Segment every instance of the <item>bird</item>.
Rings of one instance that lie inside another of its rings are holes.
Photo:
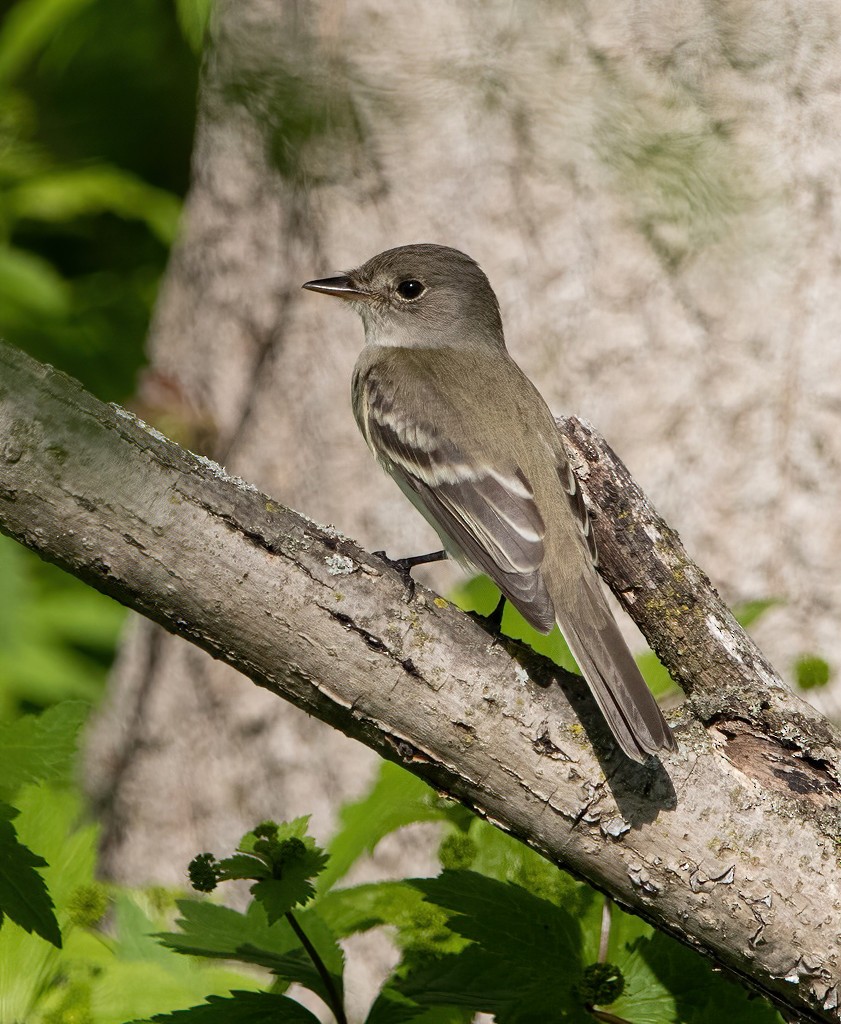
[[[567,459],[558,427],[543,397],[507,351],[498,299],[478,262],[455,248],[424,243],[399,246],[375,255],[359,267],[336,276],[306,282],[302,288],[345,300],[361,316],[366,341],[354,367],[351,392],[355,420],[373,456],[440,536],[445,552],[466,568],[485,573],[531,626],[546,635],[557,623],[619,747],[636,763],[676,747],[674,735],[641,675],[607,603],[597,571],[597,548],[581,489]]]

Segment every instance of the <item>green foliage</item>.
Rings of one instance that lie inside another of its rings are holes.
[[[55,707],[41,717],[25,716],[12,723],[0,724],[0,795],[6,800],[18,802],[21,789],[25,784],[67,781],[75,756],[77,737],[85,716],[85,705],[68,703]],[[20,814],[19,808],[0,801],[0,924],[6,916],[26,932],[34,933],[58,948],[63,944],[53,903],[40,870],[47,867],[47,860],[27,846],[12,823]],[[40,847],[43,837],[36,835],[36,845]],[[21,819],[25,829],[28,818]]]
[[[232,992],[230,998],[210,997],[206,1004],[170,1014],[154,1016],[152,1020],[161,1024],[275,1024],[280,1021],[292,1024],[319,1024],[318,1018],[299,1003],[285,996],[261,992]]]
[[[0,925],[5,915],[28,932],[34,932],[57,947],[61,947],[61,938],[54,912],[53,904],[42,878],[35,869],[45,867],[47,862],[20,842],[11,821],[20,813],[8,804],[0,803]]]
[[[185,38],[196,53],[201,53],[209,24],[214,0],[176,0],[176,11],[179,25]]]
[[[57,782],[68,782],[76,750],[77,737],[89,709],[82,702],[64,702],[49,709],[39,716],[26,715],[11,723],[0,723],[0,793],[10,798],[21,785],[38,781]]]
[[[192,1004],[210,993],[227,993],[232,986],[256,987],[257,981],[227,970],[204,968],[163,948],[153,937],[164,921],[152,921],[130,893],[115,891],[111,937],[107,938],[94,930],[107,912],[113,894],[95,879],[97,828],[80,825],[82,802],[72,783],[77,739],[87,708],[77,701],[55,705],[38,716],[28,715],[0,724],[0,792],[7,802],[0,803],[0,916],[5,916],[0,929],[0,1019],[49,1024],[72,1024],[78,1020],[95,1024],[120,1024],[129,1019]]]
[[[453,815],[453,805],[437,799],[434,793],[420,780],[394,765],[383,762],[376,782],[368,795],[361,800],[347,805],[339,812],[340,829],[328,847],[329,861],[319,880],[319,889],[324,891],[336,883],[362,854],[372,852],[381,839],[391,832],[411,823],[446,820]]]
[[[82,803],[72,788],[43,784],[25,786],[16,797],[20,813],[15,820],[20,840],[41,853],[48,866],[39,869],[52,897],[63,942],[61,950],[6,920],[0,930],[0,1019],[49,1024],[71,1024],[80,1020],[96,1024],[122,1024],[127,1020],[194,1004],[210,993],[225,994],[233,987],[254,989],[259,981],[226,969],[203,966],[163,948],[153,937],[164,921],[150,919],[140,905],[143,897],[113,889],[111,893],[94,879],[98,830],[93,826],[79,827]],[[109,938],[93,930],[108,905],[110,895],[114,902]]]
[[[569,671],[578,672],[575,661],[566,643],[557,626],[547,635],[543,635],[528,624],[510,602],[506,601],[502,621],[502,631],[505,635],[524,641],[535,650]],[[480,575],[456,587],[450,594],[451,600],[462,610],[487,616],[494,610],[501,594],[487,576]]]
[[[10,539],[0,535],[0,722],[27,709],[47,707],[60,700],[76,697],[92,702],[100,696],[126,613],[121,606],[53,566],[48,565]],[[6,780],[5,768],[13,756],[0,748],[0,780]],[[44,737],[43,747],[55,748],[54,738]],[[48,719],[37,728],[47,728]]]
[[[143,345],[156,287],[174,237],[182,198],[187,186],[198,62],[180,34],[179,23],[195,43],[209,14],[209,2],[182,0],[176,12],[167,0],[20,0],[9,5],[0,32],[0,333],[38,357],[74,374],[104,399],[122,399],[130,392],[143,356]]]
[[[460,862],[433,878],[373,883],[341,889],[324,884],[326,858],[303,830],[307,819],[277,826],[265,823],[243,838],[237,854],[223,860],[205,859],[217,879],[254,878],[253,901],[244,913],[202,901],[180,900],[177,931],[159,936],[167,948],[187,955],[239,961],[268,969],[276,979],[270,994],[278,995],[293,981],[319,995],[341,1022],[344,960],[337,940],[378,927],[390,927],[402,958],[373,1003],[365,1024],[467,1024],[477,1011],[493,1014],[497,1024],[543,1024],[546,1020],[583,1023],[604,1012],[635,1024],[699,1024],[720,1015],[735,1024],[780,1024],[772,1008],[714,972],[698,955],[614,907],[608,910],[609,931],[605,932],[605,899],[587,885],[577,882],[524,846],[476,818],[446,812],[441,801],[430,794],[425,799],[394,765],[384,765],[373,788],[379,802],[366,837],[363,809],[374,810],[370,794],[344,811],[344,827],[332,844],[343,854],[342,870],[332,872],[336,881],[355,858],[373,849],[388,830],[407,824],[410,814],[397,812],[407,794],[419,821],[428,821],[432,809],[445,827],[441,857]],[[156,1021],[264,1020],[272,1012],[281,1020],[298,1020],[294,1007],[233,993],[229,1001],[213,1001]],[[266,884],[268,871],[273,878],[291,872],[288,894],[274,908]],[[323,873],[316,889],[302,885],[317,869]],[[293,911],[293,897],[307,905]],[[303,878],[297,874],[300,863],[308,864]],[[599,956],[606,941],[607,957]]]
[[[825,659],[814,655],[802,655],[795,664],[795,678],[799,688],[807,690],[824,686],[829,682],[832,672],[830,665]]]

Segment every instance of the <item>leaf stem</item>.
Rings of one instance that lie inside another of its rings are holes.
[[[600,941],[598,955],[598,963],[605,963],[607,959],[610,934],[612,901],[609,897],[605,897],[602,913]]]
[[[328,995],[330,1008],[335,1017],[337,1024],[348,1024],[341,997],[337,991],[329,971],[315,948],[292,913],[288,911],[285,916],[289,923],[311,960],[323,982]]]

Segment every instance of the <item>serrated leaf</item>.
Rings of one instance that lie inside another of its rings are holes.
[[[781,1024],[779,1016],[767,1001],[751,997],[740,985],[713,971],[700,955],[661,933],[652,931],[652,935],[639,937],[624,946],[612,960],[621,971],[625,980],[625,992],[609,1006],[610,1012],[639,1024],[707,1024],[711,1021],[721,1020],[731,1024]]]
[[[274,923],[299,904],[304,904],[312,898],[315,892],[312,882],[307,877],[288,877],[282,880],[268,879],[256,883],[251,889],[254,898],[264,906],[270,923]]]
[[[56,789],[42,784],[23,787],[15,799],[21,813],[14,821],[19,840],[48,861],[48,866],[40,870],[55,907],[56,917],[63,929],[69,921],[69,908],[79,887],[91,882],[94,868],[97,830],[93,827],[77,828],[82,808],[78,795],[71,789]],[[27,1021],[35,1017],[33,1008],[44,991],[44,980],[59,970],[64,953],[35,933],[29,933],[8,922],[0,930],[0,992],[2,996],[2,1019]],[[70,941],[79,930],[69,930]],[[65,928],[64,945],[68,944],[68,933]]]
[[[164,946],[183,954],[246,962],[268,969],[279,977],[306,985],[327,1001],[330,997],[310,958],[303,960],[299,953],[302,943],[287,919],[269,925],[263,906],[255,902],[245,914],[204,901],[181,900],[177,903],[181,916],[177,922],[180,932],[160,934],[156,937]],[[343,986],[344,957],[332,931],[316,911],[306,909],[295,913],[295,920],[317,953],[333,980],[335,989],[341,994]]]
[[[202,900],[178,900],[177,906],[181,916],[176,922],[179,932],[157,934],[156,938],[167,947],[183,954],[228,959],[240,959],[272,968],[273,958],[281,956],[297,946],[298,942],[287,922],[281,921],[270,927],[267,921],[264,909],[258,904],[252,904],[246,914]],[[250,946],[251,955],[244,956],[242,950]],[[255,959],[258,954],[262,959]]]
[[[337,882],[359,857],[366,853],[371,853],[384,837],[397,829],[416,822],[447,820],[448,813],[428,786],[403,769],[389,762],[382,762],[376,782],[369,793],[359,801],[345,805],[340,812],[340,829],[327,848],[330,859],[318,882],[318,892],[324,892]]]
[[[498,1024],[517,1021],[569,1020],[581,1012],[573,989],[582,973],[581,951],[582,939],[579,923],[564,909],[535,896],[520,887],[468,871],[447,871],[437,878],[411,880],[427,899],[451,912],[450,929],[474,942],[460,953],[434,960],[415,968],[397,986],[402,993],[424,1005],[439,1003],[455,1005],[495,1014]]]
[[[383,988],[377,997],[366,1018],[365,1024],[403,1024],[407,1022],[414,1024],[471,1024],[474,1018],[473,1010],[454,1006],[422,1006],[404,996],[389,981]]]
[[[303,985],[320,996],[328,1006],[332,1004],[337,996],[340,1001],[344,998],[343,981],[344,955],[332,931],[316,910],[296,912],[288,922],[299,944],[303,933],[308,945],[312,946],[330,978],[332,992],[320,974],[307,950],[298,945],[271,966],[271,970],[280,978]]]
[[[311,815],[304,815],[289,821],[277,823],[273,822],[265,823],[273,826],[276,831],[275,837],[278,842],[289,839],[299,839],[310,848],[315,848],[315,840],[307,834]],[[237,848],[241,852],[249,854],[253,853],[255,844],[261,839],[252,830],[244,835]]]
[[[151,1019],[157,1024],[276,1024],[284,1021],[293,1024],[319,1024],[318,1018],[308,1010],[287,996],[261,992],[234,991],[229,997],[210,996],[204,1004],[169,1014],[158,1014]]]
[[[218,880],[253,879],[259,880],[270,876],[271,870],[263,861],[256,857],[248,854],[238,854],[222,859],[217,865]]]
[[[62,945],[61,935],[55,915],[53,903],[43,878],[35,869],[46,866],[47,862],[19,841],[16,831],[11,821],[19,812],[7,804],[0,804],[0,912],[28,932],[37,934],[58,948]]]
[[[63,781],[69,778],[76,753],[78,735],[89,711],[89,706],[81,702],[66,701],[49,708],[39,715],[27,715],[8,723],[0,723],[0,790],[8,796],[23,784],[41,781]]]
[[[365,1020],[365,1024],[405,1024],[416,1021],[424,1012],[424,1008],[415,1002],[389,986],[385,986],[380,992],[371,1007]]]
[[[424,900],[421,893],[405,882],[378,882],[332,891],[319,898],[317,906],[319,913],[338,936],[343,937],[384,925],[396,927],[395,943],[402,949],[409,947],[420,948],[440,954],[447,952],[457,952],[465,946],[466,940],[453,933],[448,926],[448,912]]]

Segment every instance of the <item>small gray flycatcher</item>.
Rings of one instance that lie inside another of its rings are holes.
[[[477,262],[453,248],[417,243],[388,250],[341,276],[307,282],[303,288],[347,299],[363,320],[366,342],[356,364],[352,384],[353,409],[359,428],[378,462],[438,533],[447,552],[463,565],[485,572],[531,625],[543,634],[558,624],[619,746],[634,761],[676,746],[674,736],[640,674],[609,609],[596,571],[596,547],[580,489],[567,461],[558,428],[543,398],[506,351],[498,300]]]

